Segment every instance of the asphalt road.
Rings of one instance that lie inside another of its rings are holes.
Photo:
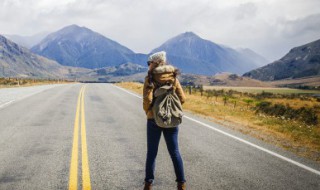
[[[0,108],[0,189],[68,189],[71,183],[80,189],[84,186],[94,189],[142,189],[143,185],[146,148],[146,118],[142,108],[142,100],[137,96],[129,93],[110,84],[72,84],[60,86],[45,90],[14,102]],[[179,140],[181,153],[184,161],[188,189],[196,190],[203,189],[309,189],[320,190],[320,165],[311,161],[297,157],[290,153],[223,127],[199,117],[186,113],[183,123],[180,127]],[[165,190],[175,189],[175,177],[171,160],[162,137],[158,153],[154,189]],[[84,85],[83,93],[79,93]],[[76,172],[72,178],[70,174]]]

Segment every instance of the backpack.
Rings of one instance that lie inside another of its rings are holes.
[[[154,101],[152,107],[152,109],[155,121],[158,126],[164,128],[170,128],[177,127],[182,121],[183,112],[181,103],[179,98],[173,89],[173,85],[171,84],[168,84],[161,86],[154,91],[154,93],[153,97]]]

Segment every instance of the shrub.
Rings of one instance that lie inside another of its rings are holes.
[[[302,107],[298,109],[291,108],[289,105],[277,104],[272,105],[271,102],[264,101],[259,103],[256,106],[256,113],[262,113],[273,116],[279,117],[283,117],[289,119],[293,119],[301,121],[309,125],[317,125],[318,123],[318,117],[316,113],[316,109],[314,108],[310,108]]]
[[[243,103],[244,101],[247,105],[247,110],[249,106],[253,101],[252,99],[251,99],[243,99]]]
[[[263,91],[262,93],[259,93],[255,96],[259,99],[270,98],[274,97],[274,94],[272,93]]]
[[[318,124],[318,118],[316,113],[314,109],[312,108],[308,108],[302,107],[297,110],[298,114],[299,112],[298,116],[299,114],[299,119],[303,121],[307,124],[311,125],[315,125]]]

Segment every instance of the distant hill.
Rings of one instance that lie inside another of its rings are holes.
[[[272,81],[267,82],[274,86],[282,87],[286,87],[304,89],[316,89],[320,90],[320,75],[315,76],[293,79],[287,79]]]
[[[144,67],[140,65],[131,63],[125,63],[127,64],[122,64],[118,66],[108,67],[96,69],[91,72],[95,72],[99,75],[109,74],[115,76],[126,76],[134,74],[143,72],[146,73],[148,69],[147,67]]]
[[[32,53],[26,48],[22,47],[15,43],[0,35],[0,77],[19,77],[42,78],[55,78],[77,76],[79,73],[85,70],[80,68],[64,67],[56,62],[43,57]]]
[[[71,25],[66,27],[65,27],[60,30],[49,35],[38,44],[30,49],[35,53],[57,61],[58,62],[63,65],[79,67],[90,68],[100,68],[110,66],[116,66],[125,63],[129,62],[133,59],[138,62],[141,58],[145,58],[144,55],[135,54],[133,51],[114,41],[105,37],[104,36],[89,29],[84,27],[80,27],[76,25]]]
[[[271,61],[269,61],[264,57],[258,54],[252,50],[248,48],[237,48],[236,51],[237,51],[243,55],[244,56],[253,61],[259,65],[259,67],[264,65],[270,62]]]
[[[130,63],[126,63],[117,66],[107,67],[96,69],[94,69],[86,73],[80,77],[80,80],[89,81],[112,82],[131,81],[136,81],[143,82],[144,78],[147,74],[147,72],[148,68],[137,64]]]
[[[223,86],[231,86],[252,87],[271,87],[272,85],[268,83],[253,79],[245,77],[242,77],[236,74],[228,73],[217,73],[216,75],[212,76],[208,76],[189,74],[183,74],[180,76],[180,80],[183,85],[204,85]]]
[[[186,32],[175,37],[169,40],[151,52],[152,53],[163,50],[167,52],[168,60],[174,65],[181,69],[185,73],[199,74],[206,75],[213,75],[220,72],[229,72],[233,73],[242,74],[247,71],[261,66],[267,63],[267,60],[252,51],[248,49],[243,50],[239,51],[233,49],[222,45],[217,44],[208,40],[203,39],[191,32]]]
[[[286,79],[296,79],[304,77],[319,76],[320,74],[320,40],[319,40],[291,49],[289,53],[288,53],[283,57],[281,59],[260,68],[251,71],[244,74],[243,76],[245,76],[256,79],[266,81],[272,81]]]
[[[20,46],[21,46],[25,47],[29,49],[40,42],[42,40],[47,36],[47,33],[38,33],[40,34],[36,34],[31,36],[11,35],[4,35],[6,38],[16,43]]]

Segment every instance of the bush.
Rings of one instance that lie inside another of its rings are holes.
[[[256,96],[257,99],[271,98],[275,96],[274,95],[273,93],[263,91],[262,93],[258,93]]]
[[[318,120],[317,115],[314,109],[312,108],[307,108],[303,107],[298,110],[297,110],[299,114],[298,114],[300,118],[299,119],[303,121],[307,124],[311,125],[315,125],[318,124]]]
[[[314,108],[308,108],[302,107],[298,109],[291,108],[289,105],[277,104],[272,105],[271,102],[264,101],[259,103],[256,106],[256,113],[262,113],[273,116],[279,117],[283,117],[289,119],[293,119],[301,121],[309,125],[317,125],[318,123],[318,117],[316,113],[316,109]]]

